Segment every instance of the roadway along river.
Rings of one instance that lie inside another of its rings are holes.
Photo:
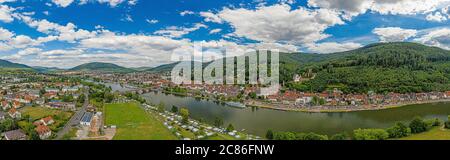
[[[245,132],[261,136],[264,136],[268,129],[272,129],[276,131],[313,132],[330,135],[343,132],[351,133],[354,129],[361,128],[386,128],[392,126],[395,122],[402,121],[407,122],[418,116],[425,118],[439,118],[443,120],[447,120],[447,116],[450,115],[450,103],[443,103],[416,105],[406,106],[392,109],[373,111],[364,111],[344,113],[314,113],[290,112],[259,108],[248,108],[242,109],[214,103],[215,102],[204,100],[199,100],[189,97],[182,97],[151,92],[143,95],[150,103],[157,104],[163,102],[168,110],[174,105],[180,107],[185,107],[189,109],[191,117],[198,120],[202,120],[212,124],[217,116],[222,118],[225,126],[231,123],[237,130],[245,129]]]

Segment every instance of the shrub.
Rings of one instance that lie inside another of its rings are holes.
[[[389,135],[385,130],[381,129],[358,129],[354,131],[354,136],[355,140],[385,140],[389,138]]]
[[[446,122],[445,123],[445,127],[446,129],[450,129],[450,120]]]
[[[230,123],[226,129],[227,132],[231,132],[235,130],[233,125],[231,124]]]
[[[274,134],[274,138],[272,139],[277,140],[295,140],[296,138],[296,137],[295,133],[289,132],[277,132]]]
[[[328,140],[328,136],[324,135],[320,135],[315,133],[303,133],[285,132],[277,132],[273,134],[273,139],[276,140]],[[269,132],[268,133],[269,135]]]
[[[386,131],[388,132],[389,136],[389,138],[400,138],[405,137],[411,134],[411,129],[409,128],[404,124],[399,122],[400,123],[396,123],[393,127],[387,129]]]
[[[328,136],[326,135],[321,135],[314,133],[297,133],[296,136],[296,140],[328,140]]]
[[[272,130],[268,130],[266,134],[266,138],[270,140],[274,139],[274,134]]]
[[[436,120],[435,118],[432,124],[433,127],[438,127],[442,125],[442,121],[440,119],[436,118]]]
[[[347,140],[348,138],[348,136],[344,133],[339,133],[341,134],[336,134],[332,136],[330,140]]]
[[[429,129],[428,125],[429,126],[422,118],[418,117],[415,118],[415,119],[410,122],[409,126],[411,129],[411,133],[421,133],[426,131]]]

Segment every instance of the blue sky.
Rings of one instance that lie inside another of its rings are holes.
[[[234,0],[225,1],[217,0],[168,0],[162,1],[140,0],[37,0],[33,1],[11,0],[0,0],[0,58],[29,65],[68,68],[84,63],[97,61],[114,63],[129,67],[154,66],[171,62],[174,54],[183,54],[192,50],[192,44],[200,41],[205,49],[222,47],[234,52],[241,52],[251,49],[277,49],[288,52],[332,53],[354,49],[371,43],[401,41],[408,41],[450,49],[449,6],[450,0],[429,0],[425,3],[421,0],[394,0],[390,1],[358,0]]]

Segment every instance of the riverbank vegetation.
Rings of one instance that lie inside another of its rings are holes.
[[[450,131],[448,127],[450,123],[450,116],[448,121],[444,123],[439,119],[431,119],[425,120],[419,117],[414,118],[412,121],[407,124],[401,122],[397,122],[394,126],[386,129],[358,129],[354,130],[352,137],[344,133],[334,135],[330,137],[326,135],[322,135],[314,133],[306,133],[284,132],[275,132],[269,129],[266,134],[266,138],[270,140],[386,140],[390,139],[411,140],[438,140],[445,139],[450,140]]]

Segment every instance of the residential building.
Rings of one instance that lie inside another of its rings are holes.
[[[44,125],[40,125],[36,127],[35,130],[38,134],[40,138],[40,139],[44,140],[49,138],[52,134],[51,130],[48,126]]]
[[[2,101],[1,105],[2,103],[2,109],[6,111],[8,109],[12,107],[10,105],[9,102],[6,101]]]
[[[27,136],[26,135],[22,130],[18,129],[18,130],[9,131],[2,134],[5,138],[7,140],[27,140]]]
[[[14,108],[13,108],[8,111],[10,112],[8,112],[10,117],[16,119],[22,118],[21,117],[21,113]]]

